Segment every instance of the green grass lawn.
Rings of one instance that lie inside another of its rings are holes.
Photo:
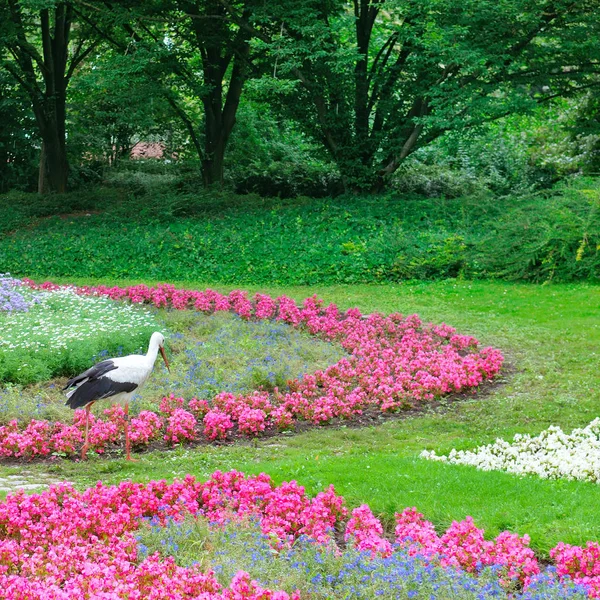
[[[137,464],[94,458],[86,463],[65,462],[27,465],[33,473],[45,472],[84,487],[101,480],[111,484],[126,479],[141,481],[192,474],[204,479],[216,469],[237,469],[250,473],[267,472],[278,482],[295,479],[313,494],[332,482],[351,507],[366,502],[390,523],[395,511],[414,505],[440,528],[469,514],[491,536],[504,529],[531,534],[533,547],[543,555],[560,540],[580,544],[600,537],[597,508],[600,504],[600,486],[589,483],[541,480],[533,477],[519,478],[508,474],[429,462],[417,458],[424,448],[445,454],[452,448],[469,448],[520,432],[536,434],[553,423],[567,430],[586,425],[600,413],[600,287],[581,285],[540,286],[449,280],[443,282],[376,285],[289,287],[246,287],[250,290],[289,295],[299,300],[314,293],[342,308],[357,306],[363,311],[418,313],[423,319],[451,324],[462,333],[474,335],[485,345],[493,345],[504,351],[508,366],[500,384],[489,393],[405,420],[395,420],[367,429],[319,428],[297,436],[283,435],[236,446],[193,449],[179,448],[171,452],[145,454]],[[14,473],[23,467],[1,466],[0,476]],[[187,282],[184,286],[202,289],[209,286]],[[210,285],[222,292],[233,288]]]

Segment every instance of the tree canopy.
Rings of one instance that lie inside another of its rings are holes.
[[[78,0],[0,0],[1,103],[18,102],[23,118],[33,117],[35,124],[30,138],[39,155],[39,190],[66,191],[70,163],[100,158],[110,163],[127,154],[133,142],[146,138],[169,139],[177,156],[195,156],[205,186],[223,183],[229,143],[244,99],[270,108],[268,118],[288,123],[281,131],[300,131],[307,141],[319,144],[339,172],[346,190],[379,190],[410,155],[450,131],[464,131],[515,113],[524,113],[560,97],[582,96],[600,83],[599,0],[463,0],[290,0],[283,3],[266,3],[255,0],[137,0],[93,2]]]

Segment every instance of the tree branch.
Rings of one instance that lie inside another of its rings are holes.
[[[183,122],[189,134],[196,149],[198,156],[201,160],[204,160],[205,156],[201,143],[196,134],[193,123],[184,110],[171,95],[171,94],[165,91],[165,96],[166,100]]]
[[[44,60],[43,76],[46,84],[47,93],[51,96],[55,94],[55,86],[54,77],[55,69],[52,48],[52,43],[49,20],[49,12],[47,8],[40,11],[40,16],[42,39],[42,45]]]
[[[75,55],[71,61],[68,71],[65,77],[67,84],[70,80],[74,72],[79,65],[99,44],[99,39],[90,45],[86,50]],[[83,43],[79,46],[79,50],[80,50]]]
[[[33,86],[32,87],[31,83],[21,76],[18,71],[12,64],[8,62],[3,63],[4,68],[13,76],[18,83],[22,85],[29,94],[31,98],[32,97],[41,95],[41,92],[37,85]]]

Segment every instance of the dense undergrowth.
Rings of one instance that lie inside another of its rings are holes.
[[[135,170],[114,173],[104,186],[59,196],[45,196],[13,192],[0,197],[0,264],[15,275],[66,277],[102,277],[189,281],[197,280],[237,284],[311,284],[391,282],[409,279],[474,278],[499,278],[534,282],[591,280],[600,280],[600,179],[578,179],[550,190],[522,196],[493,197],[485,194],[456,198],[430,198],[392,194],[380,196],[343,196],[336,198],[267,199],[252,195],[236,196],[226,192],[204,191],[191,182],[157,166],[152,173]]]

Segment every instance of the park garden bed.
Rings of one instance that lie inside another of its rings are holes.
[[[365,504],[351,510],[331,487],[310,499],[294,480],[277,486],[265,474],[249,478],[238,472],[216,473],[204,484],[191,477],[169,484],[161,480],[139,485],[127,481],[113,488],[101,484],[80,493],[64,483],[38,495],[13,494],[0,504],[0,524],[5,534],[0,544],[0,584],[10,598],[93,598],[108,595],[117,598],[202,598],[206,600],[283,600],[307,598],[539,598],[597,597],[600,586],[600,546],[593,541],[584,546],[559,543],[549,551],[550,560],[540,560],[529,547],[529,537],[504,531],[492,540],[468,517],[439,533],[414,507],[397,513],[394,526],[382,524]],[[243,321],[280,321],[325,340],[338,342],[346,353],[338,362],[291,382],[287,391],[223,392],[208,400],[168,394],[156,402],[158,410],[137,413],[138,449],[184,444],[227,444],[314,426],[362,425],[427,410],[495,384],[503,356],[495,349],[480,349],[476,339],[458,335],[451,327],[423,324],[418,317],[363,315],[356,309],[343,312],[309,297],[300,308],[288,297],[249,296],[238,291],[227,294],[181,290],[168,286],[125,288],[76,288],[76,294],[157,306],[164,310],[236,313]],[[76,413],[74,423],[41,421],[3,425],[3,447],[17,449],[4,460],[29,461],[76,454],[82,414]],[[113,457],[123,417],[120,406],[112,406],[96,423],[96,450]],[[232,422],[224,431],[204,420],[212,411],[220,414],[215,423]],[[52,556],[69,557],[67,568],[52,568]],[[282,428],[274,420],[286,411],[293,420]],[[33,290],[54,290],[58,286],[30,284]],[[64,444],[61,452],[48,441],[54,436]]]
[[[539,563],[529,546],[529,538],[505,531],[488,541],[470,517],[452,524],[442,535],[413,507],[396,514],[394,531],[387,532],[366,503],[350,511],[332,485],[312,498],[293,480],[276,486],[265,473],[250,478],[237,471],[217,472],[204,484],[190,476],[170,484],[160,480],[142,484],[127,482],[111,487],[101,484],[80,493],[65,483],[30,497],[19,491],[0,504],[0,524],[4,533],[0,545],[0,583],[7,599],[38,598],[61,600],[76,598],[201,598],[205,600],[300,600],[304,598],[447,598],[476,599],[497,598],[548,599],[597,597],[600,545],[591,542],[585,549],[560,543],[551,552],[554,565],[548,568]]]
[[[246,393],[219,392],[213,398],[183,397],[172,394],[164,395],[157,410],[142,410],[131,421],[132,443],[139,449],[186,443],[211,442],[222,443],[244,436],[248,438],[339,422],[373,423],[378,414],[410,413],[430,408],[444,395],[467,393],[493,378],[501,368],[504,356],[495,348],[481,348],[475,338],[458,334],[450,326],[425,324],[416,315],[404,316],[398,313],[386,316],[380,314],[362,315],[358,308],[342,312],[333,304],[326,306],[316,297],[307,298],[301,307],[285,295],[275,299],[262,293],[250,298],[246,292],[237,290],[225,295],[212,290],[198,291],[178,289],[168,284],[155,287],[133,286],[128,288],[82,287],[70,290],[78,296],[109,299],[134,304],[149,304],[162,309],[193,310],[205,313],[232,312],[247,321],[279,321],[307,332],[318,339],[338,343],[346,354],[335,363],[287,382],[287,389],[260,390]],[[13,419],[0,428],[0,455],[6,458],[73,456],[81,443],[84,424],[83,411],[76,411],[73,423],[35,419],[24,425]],[[114,405],[92,421],[90,435],[91,447],[101,454],[120,438],[125,425],[122,408]],[[63,293],[60,287],[50,283],[37,285],[27,280],[29,288],[48,293]]]

